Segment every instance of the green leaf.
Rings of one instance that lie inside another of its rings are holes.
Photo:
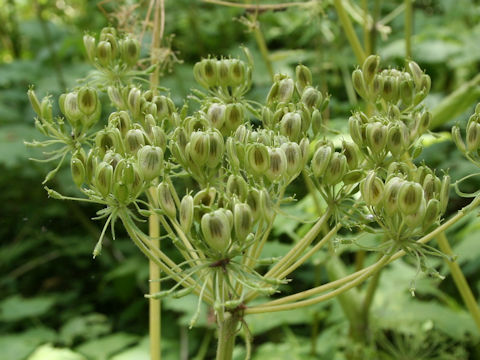
[[[52,308],[55,303],[55,298],[51,297],[42,296],[31,298],[23,298],[17,295],[15,295],[3,300],[0,304],[0,320],[7,322],[12,322],[21,320],[27,318],[32,318],[41,316],[48,312]]]
[[[117,333],[112,335],[107,336],[97,339],[89,341],[78,346],[75,350],[93,360],[105,360],[116,353],[126,348],[139,340],[137,335],[125,333]]]
[[[90,339],[97,338],[110,332],[111,330],[111,325],[106,316],[102,314],[93,313],[84,316],[80,316],[69,319],[62,327],[60,331],[60,337],[65,344],[72,344],[75,340],[82,339]]]
[[[30,356],[29,356],[27,360],[87,360],[85,357],[68,349],[54,348],[51,344],[47,344],[40,347]]]
[[[56,336],[55,332],[53,330],[46,328],[35,328],[19,334],[10,334],[0,335],[0,344],[1,358],[11,360],[24,360],[40,343],[47,341],[54,341]]]

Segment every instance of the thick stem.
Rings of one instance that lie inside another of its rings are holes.
[[[449,266],[451,273],[458,290],[460,293],[465,304],[477,326],[477,327],[480,332],[480,310],[476,300],[475,299],[471,289],[460,267],[457,262],[447,261],[447,265]],[[449,256],[453,256],[453,252],[444,233],[441,233],[437,238],[437,242],[442,252]]]
[[[412,45],[413,23],[413,13],[412,0],[404,0],[405,6],[405,42],[406,58],[411,60],[412,56]]]
[[[339,19],[344,30],[347,38],[359,63],[362,65],[366,57],[365,53],[356,34],[351,21],[348,15],[343,6],[342,0],[334,0],[334,5],[336,9]]]
[[[150,352],[152,360],[161,360],[161,302],[159,299],[149,298],[149,318]],[[160,280],[160,270],[157,264],[152,261],[149,262],[150,280],[150,294],[159,293],[161,285]],[[152,214],[149,219],[149,234],[152,239],[151,242],[152,247],[159,248],[159,224],[157,214]]]
[[[224,317],[223,321],[218,321],[218,344],[217,351],[216,360],[231,360],[235,343],[235,339],[240,318],[235,312],[234,314],[227,312]]]

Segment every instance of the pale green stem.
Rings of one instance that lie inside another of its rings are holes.
[[[344,30],[347,38],[359,63],[362,65],[366,57],[365,53],[356,34],[351,21],[343,6],[342,0],[334,0],[333,2],[337,12],[339,19]]]
[[[378,262],[374,264],[342,278],[314,288],[278,299],[268,302],[260,306],[278,305],[283,304],[319,294],[347,283],[356,279],[376,266]],[[472,201],[472,203],[461,210],[454,216],[437,228],[417,241],[419,243],[427,243],[454,224],[460,220],[480,204],[480,195]],[[407,254],[402,250],[392,256],[389,260],[389,263]]]
[[[393,255],[384,255],[381,260],[376,263],[368,270],[354,280],[327,294],[319,296],[314,298],[293,303],[289,303],[280,305],[261,305],[245,309],[245,314],[250,314],[282,311],[295,309],[312,305],[331,299],[349,290],[362,283],[366,279],[372,275],[388,263],[392,256]]]
[[[447,265],[449,266],[452,276],[457,288],[462,296],[464,302],[472,317],[475,322],[478,329],[480,332],[480,310],[477,302],[475,299],[471,289],[459,265],[456,261],[447,261]],[[451,257],[453,256],[453,252],[444,233],[440,233],[437,237],[437,242],[442,252]]]
[[[232,360],[233,352],[239,319],[236,314],[226,313],[224,320],[218,323],[218,344],[217,351],[216,360]]]
[[[407,60],[412,58],[412,46],[413,24],[413,11],[412,0],[404,0],[405,6],[405,46],[406,56]]]
[[[371,42],[370,33],[372,24],[370,22],[368,7],[368,0],[362,0],[362,6],[364,22],[363,26],[364,48],[367,55],[371,54]]]
[[[258,21],[257,23],[253,25],[253,31],[256,42],[261,54],[263,60],[266,66],[271,79],[273,82],[274,77],[274,73],[272,63],[269,54],[268,48],[264,37],[262,32],[260,28],[260,24]],[[251,16],[249,16],[250,20],[253,21],[257,21]]]

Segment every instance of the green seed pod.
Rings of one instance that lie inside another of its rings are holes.
[[[231,132],[236,130],[240,125],[244,123],[244,107],[240,104],[237,103],[227,104],[225,111],[225,126],[227,130]]]
[[[299,146],[301,151],[302,163],[302,167],[304,167],[307,163],[309,159],[310,155],[310,142],[308,138],[307,137],[303,137],[299,144]]]
[[[142,190],[144,186],[144,179],[142,174],[137,164],[133,163],[127,163],[123,172],[122,180],[129,188],[129,195],[135,200]]]
[[[209,148],[207,161],[206,165],[210,168],[214,168],[221,164],[225,150],[225,147],[223,137],[220,132],[216,131],[212,131],[207,134],[209,138]]]
[[[137,40],[130,37],[127,37],[122,43],[122,58],[124,62],[130,66],[135,66],[139,58],[140,54],[140,44]]]
[[[445,175],[442,180],[439,195],[439,199],[441,207],[441,213],[445,213],[448,204],[450,188],[450,184],[451,180],[450,181],[450,176],[446,175]]]
[[[204,239],[209,246],[213,249],[223,254],[228,248],[230,244],[231,230],[230,223],[227,216],[225,212],[217,210],[210,213],[204,214],[201,219],[201,227]]]
[[[313,156],[311,163],[311,167],[314,174],[316,178],[320,178],[324,176],[327,168],[329,166],[333,151],[331,146],[325,145],[321,145],[316,151]]]
[[[246,158],[249,167],[253,174],[258,176],[260,175],[264,175],[270,166],[269,161],[269,156],[267,147],[263,144],[258,143],[256,144],[251,144],[247,146]]]
[[[416,127],[417,132],[417,136],[418,136],[426,132],[429,128],[431,122],[432,116],[431,112],[425,111],[418,120],[418,123]]]
[[[290,180],[298,175],[301,170],[303,162],[301,150],[298,144],[293,142],[288,142],[281,145],[281,148],[284,152],[286,156],[287,162],[287,166],[286,173]]]
[[[323,125],[323,118],[321,113],[319,110],[315,109],[312,113],[311,120],[312,130],[314,135],[318,135]]]
[[[423,197],[423,189],[421,185],[417,183],[406,181],[401,187],[399,191],[398,198],[398,205],[400,210],[404,215],[408,215],[415,214],[419,208],[420,204],[422,203]]]
[[[267,105],[271,105],[273,102],[277,101],[277,99],[279,91],[279,82],[274,82],[274,83],[270,89],[269,94],[268,92],[266,103],[267,101]]]
[[[240,175],[233,175],[233,174],[228,177],[226,188],[226,192],[229,197],[237,197],[240,201],[244,201],[246,199],[248,192],[248,186],[246,182],[242,176]]]
[[[463,140],[461,135],[461,131],[459,127],[457,126],[453,126],[452,129],[452,139],[456,145],[459,150],[464,153],[466,152],[466,146]]]
[[[82,87],[78,92],[77,98],[79,110],[84,114],[88,116],[92,115],[96,112],[98,112],[97,108],[101,105],[99,101],[97,91],[90,87]]]
[[[331,157],[329,166],[325,169],[325,174],[322,180],[323,183],[330,186],[338,184],[342,179],[345,174],[346,174],[348,165],[347,164],[347,160],[345,155],[335,152],[334,152]]]
[[[263,107],[262,110],[262,114],[261,118],[265,128],[271,128],[274,126],[273,117],[273,112],[267,107]]]
[[[404,180],[398,177],[391,177],[387,182],[385,186],[384,195],[384,209],[387,215],[390,216],[398,212],[398,195],[401,187],[404,182]]]
[[[286,113],[283,117],[280,123],[280,133],[288,138],[292,141],[297,141],[299,137],[301,132],[302,124],[301,117],[299,113]]]
[[[115,169],[119,163],[123,160],[123,158],[120,154],[116,153],[115,152],[110,150],[109,152],[108,150],[103,159],[103,161],[108,163],[108,164],[112,165],[113,169],[115,170]]]
[[[389,178],[392,176],[396,176],[399,174],[401,174],[407,178],[409,177],[410,173],[410,169],[407,164],[400,162],[392,162],[389,166],[387,170],[387,178]]]
[[[196,165],[201,167],[207,162],[209,154],[209,136],[205,133],[201,131],[197,131],[191,134],[190,139],[189,145],[186,149],[186,151]]]
[[[100,162],[96,167],[95,171],[94,184],[97,189],[101,195],[105,198],[110,192],[112,188],[113,172],[113,167],[105,162]]]
[[[281,80],[280,80],[279,84],[277,97],[278,101],[282,102],[286,102],[290,101],[293,95],[294,89],[294,83],[292,79],[290,78],[286,78]]]
[[[429,75],[425,74],[424,73],[421,77],[419,86],[419,90],[424,94],[425,97],[430,91],[431,85],[431,79]]]
[[[28,97],[32,107],[35,112],[38,116],[41,116],[41,106],[39,101],[33,89],[33,87],[31,87],[27,92]]]
[[[161,148],[147,145],[140,149],[137,153],[138,165],[144,179],[148,182],[161,175],[163,168],[164,159],[163,158],[163,152]]]
[[[384,86],[384,77],[376,74],[370,87],[370,91],[369,91],[371,99],[375,100],[382,94]]]
[[[145,144],[145,137],[143,131],[142,131],[138,129],[131,129],[126,133],[125,140],[125,148],[128,153],[132,154],[136,154],[138,150],[144,146]]]
[[[216,189],[212,187],[201,190],[194,196],[194,206],[201,205],[208,207],[212,206],[215,200],[216,196]]]
[[[73,156],[71,160],[71,171],[72,177],[76,185],[80,188],[85,181],[85,166],[83,162],[76,156]]]
[[[416,228],[424,222],[426,211],[426,204],[425,199],[422,198],[418,207],[416,211],[412,213],[408,214],[403,214],[405,223],[412,229]]]
[[[99,151],[99,156],[101,157],[105,156],[106,152],[109,150],[115,150],[122,153],[123,147],[120,131],[116,128],[107,128],[97,132],[95,139],[96,146]]]
[[[93,149],[91,149],[88,154],[85,163],[85,177],[86,175],[85,182],[89,185],[92,181],[93,177],[95,173],[95,170],[97,166],[97,157]]]
[[[215,128],[220,130],[223,126],[225,122],[225,118],[226,106],[223,104],[219,104],[215,103],[210,105],[207,112],[207,117],[211,125]]]
[[[221,59],[223,60],[218,60],[216,61],[217,71],[218,82],[220,86],[224,86],[224,87],[232,85],[231,80],[229,76],[229,68],[230,60],[228,59]]]
[[[167,182],[163,182],[158,185],[157,190],[158,201],[161,208],[168,217],[175,220],[176,214],[176,208],[175,203],[170,187]]]
[[[400,93],[400,97],[404,105],[408,106],[412,104],[414,95],[414,84],[412,80],[410,79],[405,79],[400,82],[400,87],[399,89]]]
[[[367,124],[366,129],[366,135],[368,144],[373,153],[378,154],[384,150],[386,145],[387,139],[387,127],[380,123],[376,122]]]
[[[241,61],[237,59],[233,59],[229,61],[229,84],[231,84],[231,86],[236,87],[244,84],[245,82],[246,77],[245,70],[245,64]]]
[[[466,141],[467,149],[470,153],[471,152],[478,150],[480,146],[480,124],[472,121],[468,124],[466,132]]]
[[[362,66],[362,70],[364,79],[366,84],[369,84],[373,81],[374,77],[377,73],[380,61],[380,57],[377,55],[371,55],[367,57]]]
[[[352,82],[355,90],[359,96],[365,99],[367,99],[368,98],[367,93],[367,87],[364,80],[363,73],[360,69],[357,69],[353,71],[352,76]]]
[[[253,188],[249,190],[246,201],[249,206],[252,213],[253,219],[255,223],[260,217],[261,213],[260,193],[257,189]]]
[[[394,77],[390,76],[386,76],[383,83],[383,87],[382,96],[385,101],[395,103],[398,101],[399,94],[399,90],[398,79]]]
[[[194,198],[190,195],[185,195],[182,199],[180,205],[179,214],[180,224],[184,232],[188,234],[190,231],[193,223],[194,207]]]
[[[248,139],[250,134],[250,132],[246,127],[245,125],[240,125],[236,130],[234,135],[234,139],[239,142],[241,143],[245,143]]]
[[[126,204],[129,198],[129,189],[127,185],[121,182],[115,182],[113,186],[113,194],[115,198],[119,203]]]
[[[41,115],[42,120],[48,123],[52,124],[53,122],[53,118],[52,105],[51,101],[49,97],[44,97],[42,100],[40,108],[41,112],[40,117]]]
[[[301,100],[306,106],[310,108],[314,108],[318,106],[323,100],[323,97],[321,93],[316,89],[310,86],[309,86],[304,89],[304,90],[302,94]]]
[[[346,157],[348,166],[350,170],[354,170],[357,169],[359,161],[359,157],[360,151],[355,143],[350,142],[342,141],[342,145],[343,153]]]
[[[382,202],[384,195],[384,185],[381,179],[376,176],[375,172],[370,171],[360,187],[363,199],[367,205],[372,206],[376,206]]]
[[[363,147],[362,125],[362,124],[361,120],[357,118],[352,116],[353,117],[350,117],[348,122],[350,135],[352,139],[359,147]]]
[[[392,154],[395,158],[399,158],[405,152],[408,145],[406,135],[408,136],[408,132],[406,133],[400,124],[394,124],[391,126],[389,126],[387,133],[387,148]]]
[[[99,60],[100,64],[104,66],[105,67],[109,66],[109,65],[113,59],[113,55],[111,43],[107,41],[100,41],[97,46],[97,59]]]
[[[304,89],[312,84],[312,76],[311,72],[308,67],[307,67],[303,65],[297,65],[296,70],[296,83],[297,89],[299,93],[303,93]]]
[[[274,220],[274,213],[273,204],[270,197],[269,193],[265,189],[261,189],[263,190],[260,190],[260,212],[262,217],[267,223],[267,224]]]
[[[129,108],[132,113],[134,118],[136,118],[140,116],[141,110],[141,99],[142,95],[141,90],[136,88],[133,88],[129,91],[127,101]]]
[[[193,70],[194,78],[198,84],[207,89],[209,88],[209,86],[205,79],[203,74],[202,71],[202,66],[203,68],[202,62],[198,62],[194,64]]]
[[[228,162],[234,171],[238,171],[240,164],[239,156],[237,153],[237,149],[235,141],[233,138],[229,137],[230,138],[227,138],[226,146],[226,150]]]
[[[242,203],[237,203],[234,207],[233,213],[234,221],[234,229],[237,241],[243,242],[252,230],[253,224],[253,217],[252,212],[248,204]]]
[[[361,170],[352,170],[348,172],[345,175],[342,180],[345,185],[351,185],[356,184],[361,181],[365,173]]]
[[[478,103],[475,108],[475,113],[476,115],[480,115],[480,103]]]
[[[84,115],[80,110],[78,106],[78,98],[77,93],[69,93],[64,97],[63,106],[65,115],[72,127],[76,128],[81,125],[81,120]]]
[[[160,147],[165,153],[167,142],[167,137],[163,129],[159,126],[153,126],[151,129],[151,133],[149,137],[150,139],[150,145],[155,146]]]
[[[88,59],[89,59],[89,61],[93,63],[95,58],[96,42],[95,38],[89,35],[84,35],[83,37],[83,41]]]
[[[200,62],[201,69],[201,73],[204,80],[208,87],[213,87],[218,85],[218,80],[217,71],[216,60],[210,59],[205,59]]]
[[[432,199],[428,201],[423,221],[422,228],[426,231],[431,225],[437,221],[440,214],[440,206],[441,208],[440,202],[436,199]]]
[[[424,74],[423,72],[416,62],[412,61],[409,61],[407,65],[407,69],[408,71],[411,75],[417,89],[420,88],[421,82],[421,78]]]
[[[107,93],[112,104],[118,109],[126,108],[125,107],[124,100],[121,93],[118,88],[113,86],[109,86],[107,89]]]
[[[436,177],[432,174],[427,174],[424,179],[422,183],[423,183],[424,195],[425,199],[427,202],[431,199],[434,198],[436,190]]]
[[[269,156],[270,160],[269,163],[270,165],[266,173],[267,178],[272,182],[276,181],[280,179],[285,175],[287,167],[287,159],[284,151],[280,148],[269,148]]]

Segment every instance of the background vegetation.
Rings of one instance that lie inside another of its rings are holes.
[[[102,255],[93,260],[91,254],[99,233],[99,224],[90,220],[98,208],[92,206],[49,199],[41,184],[47,168],[27,158],[40,154],[24,146],[23,141],[32,139],[36,131],[26,93],[29,84],[35,84],[39,97],[48,93],[56,96],[75,85],[75,79],[85,77],[90,69],[85,60],[82,38],[85,31],[94,32],[111,23],[139,34],[149,1],[110,1],[99,8],[96,1],[0,0],[0,286],[0,360],[84,359],[148,360],[147,318],[148,304],[142,295],[148,292],[148,263],[124,234],[106,244]],[[161,85],[170,88],[174,100],[178,102],[195,86],[191,69],[195,62],[209,55],[238,55],[240,43],[250,48],[255,60],[254,83],[251,99],[264,99],[270,84],[270,66],[276,72],[292,73],[297,63],[304,63],[312,69],[314,81],[331,94],[329,121],[339,131],[345,130],[351,110],[362,105],[353,92],[350,75],[357,63],[330,1],[310,1],[308,6],[259,13],[191,0],[166,1],[165,43],[172,47],[166,53],[170,61]],[[372,309],[376,341],[385,359],[480,359],[479,334],[441,260],[430,260],[447,279],[441,282],[418,275],[414,264],[406,260],[398,260],[383,272]],[[432,92],[427,100],[439,120],[436,125],[442,136],[425,138],[422,160],[439,169],[448,169],[453,181],[476,171],[455,148],[448,135],[451,125],[458,123],[462,128],[480,97],[480,85],[471,84],[464,104],[454,113],[443,114],[437,107],[443,98],[475,77],[480,71],[480,2],[473,0],[419,0],[414,2],[413,58],[432,78]],[[254,359],[345,359],[345,351],[350,348],[347,322],[336,300],[293,312],[249,316],[249,325],[254,335]],[[165,359],[212,358],[206,350],[214,335],[210,310],[205,308],[195,329],[187,330],[195,298],[164,300],[163,341]],[[384,64],[402,65],[405,55],[402,1],[366,1],[378,24],[370,34],[374,52],[380,53]],[[447,233],[477,299],[480,283],[480,220],[472,214]],[[327,276],[319,266],[325,259],[326,253],[321,252],[294,274],[295,281],[283,289],[286,293],[301,290],[314,283],[322,283]],[[275,256],[304,230],[304,224],[296,220],[281,218],[266,249],[267,256]],[[297,217],[308,218],[314,210],[311,198],[305,195],[303,182],[299,181],[296,187],[298,202],[285,210]],[[75,192],[67,166],[55,179],[55,187],[66,194]],[[360,1],[349,1],[358,34],[362,34],[363,20]],[[453,193],[448,212],[453,213],[467,203]],[[353,269],[358,265],[348,249],[341,256]],[[473,180],[463,185],[465,192],[480,189],[480,182]],[[259,32],[263,37],[268,50],[268,62],[258,45]],[[416,297],[409,295],[412,279],[416,286]],[[235,356],[240,360],[244,351],[240,342]],[[145,55],[150,34],[144,34]]]

